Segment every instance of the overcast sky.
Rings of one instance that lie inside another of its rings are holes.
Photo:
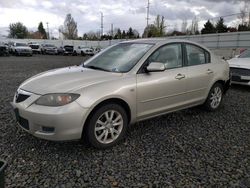
[[[130,26],[142,33],[146,23],[146,12],[147,0],[66,0],[0,0],[0,13],[1,17],[0,28],[0,33],[4,34],[8,33],[8,24],[20,21],[31,30],[36,31],[39,22],[43,21],[45,28],[48,21],[50,30],[54,36],[58,36],[58,27],[63,24],[66,14],[71,13],[73,17],[78,24],[78,32],[79,36],[88,31],[96,31],[100,30],[100,11],[102,11],[104,16],[104,33],[111,29],[110,28],[111,23],[114,23],[114,28],[118,27],[122,29],[127,30]],[[166,22],[169,31],[176,27],[179,28],[183,19],[192,20],[195,16],[198,18],[200,27],[204,24],[204,20],[215,17],[239,13],[243,3],[241,0],[150,0],[150,18],[149,22],[153,22],[155,17],[157,14],[162,15],[166,18]],[[226,20],[230,25],[234,26],[236,23],[237,16],[226,17]]]

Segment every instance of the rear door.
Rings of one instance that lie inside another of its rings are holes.
[[[207,93],[210,88],[208,88],[213,78],[215,69],[212,64],[211,61],[210,53],[204,49],[196,45],[190,44],[185,44],[186,57],[186,61],[185,63],[188,68],[187,77],[187,100],[191,103],[199,102],[204,100],[207,96]]]

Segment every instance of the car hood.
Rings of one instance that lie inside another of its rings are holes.
[[[69,67],[51,70],[34,76],[22,83],[19,88],[34,93],[43,95],[49,93],[63,93],[74,92],[82,88],[92,85],[111,80],[115,80],[123,75],[120,73],[114,73],[102,71],[97,70],[89,69],[79,66],[72,66],[74,67]]]
[[[30,47],[22,46],[16,46],[15,49],[24,49],[31,50],[31,48]]]
[[[241,68],[250,69],[250,58],[234,58],[229,60],[228,59],[229,66],[232,67]]]

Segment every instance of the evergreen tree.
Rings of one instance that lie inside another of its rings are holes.
[[[202,34],[207,34],[216,33],[216,30],[214,26],[210,21],[209,19],[204,25],[204,27],[201,31]]]
[[[47,39],[47,34],[45,30],[42,22],[40,22],[38,26],[38,30],[40,33],[42,37],[42,39]]]
[[[228,31],[227,27],[224,23],[224,19],[222,18],[220,18],[217,23],[216,26],[216,32],[220,33],[224,33]]]
[[[134,38],[134,36],[133,29],[130,27],[127,33],[128,38]]]

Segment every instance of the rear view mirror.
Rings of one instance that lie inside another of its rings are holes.
[[[146,67],[148,68],[146,68],[148,72],[161,72],[166,70],[164,69],[166,69],[164,64],[160,62],[152,62]]]

